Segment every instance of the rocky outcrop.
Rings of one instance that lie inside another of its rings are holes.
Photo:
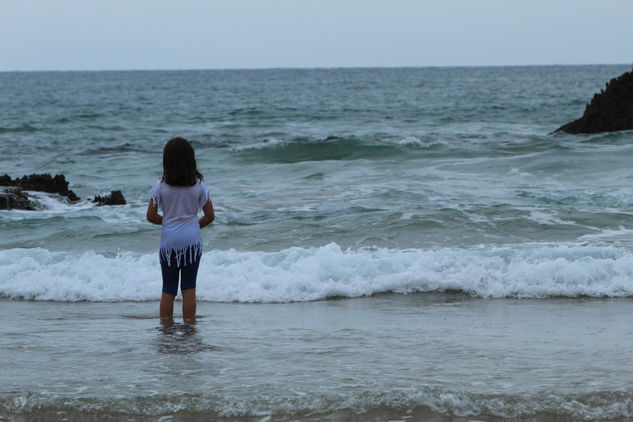
[[[616,131],[629,130],[633,129],[633,72],[627,72],[606,84],[606,88],[599,93],[595,94],[589,105],[587,105],[582,117],[563,126],[556,130],[556,132],[561,131],[572,134],[608,132]]]
[[[24,190],[29,190],[50,193],[58,194],[67,198],[72,202],[80,201],[80,199],[73,191],[68,189],[68,183],[63,174],[60,174],[53,176],[47,173],[43,174],[33,174],[19,178],[13,179],[6,174],[0,177],[0,186],[7,186],[18,187]]]
[[[36,204],[30,200],[28,196],[24,193],[20,187],[0,187],[0,209],[4,210],[13,209],[33,210],[37,209]]]
[[[98,195],[91,201],[99,206],[108,205],[125,205],[126,201],[120,189],[115,191],[111,191],[111,194],[106,196],[102,197]]]
[[[47,173],[43,174],[33,174],[13,179],[7,175],[0,175],[0,209],[14,209],[31,210],[42,209],[37,202],[32,200],[28,195],[26,191],[33,191],[42,192],[60,195],[71,202],[78,202],[80,199],[72,190],[68,189],[68,184],[64,175],[60,174],[53,176]],[[103,197],[97,195],[92,201],[99,206],[106,205],[121,205],[126,204],[125,198],[120,190],[116,190]]]

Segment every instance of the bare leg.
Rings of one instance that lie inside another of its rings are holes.
[[[173,310],[174,300],[176,296],[163,292],[161,297],[160,308],[160,318],[169,318],[173,317]]]
[[[173,317],[161,317],[160,320],[160,324],[164,327],[170,327],[174,325],[174,321]]]
[[[183,301],[182,310],[183,314],[183,318],[194,318],[196,313],[196,297],[195,288],[190,288],[192,289],[187,289],[182,291]]]

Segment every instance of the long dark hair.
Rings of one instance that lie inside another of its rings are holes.
[[[198,179],[203,180],[202,174],[198,171],[196,162],[194,149],[190,142],[181,137],[174,137],[168,141],[163,150],[163,176],[162,180],[169,185],[180,186],[194,186]]]

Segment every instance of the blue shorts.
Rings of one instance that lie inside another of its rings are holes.
[[[180,258],[180,266],[177,265],[177,261],[174,252],[170,256],[169,266],[167,260],[161,257],[160,262],[162,273],[163,285],[162,292],[173,295],[177,295],[179,280],[180,277],[180,283],[181,291],[194,288],[196,287],[197,274],[201,256],[201,253],[194,257],[193,262],[191,262],[185,257]]]

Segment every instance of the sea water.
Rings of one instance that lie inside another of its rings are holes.
[[[582,114],[586,103],[612,78],[631,69],[627,66],[550,66],[535,67],[93,72],[0,73],[0,172],[15,177],[33,173],[63,173],[82,200],[74,204],[54,195],[34,193],[38,211],[0,211],[0,418],[175,420],[493,420],[508,418],[567,420],[633,417],[631,377],[633,270],[632,132],[574,136],[552,131]],[[217,220],[203,232],[204,250],[197,287],[200,318],[192,325],[179,320],[163,326],[156,316],[161,285],[157,253],[160,229],[145,221],[150,186],[162,175],[162,146],[175,134],[191,139],[214,202]],[[121,189],[128,205],[97,208],[89,198]]]

